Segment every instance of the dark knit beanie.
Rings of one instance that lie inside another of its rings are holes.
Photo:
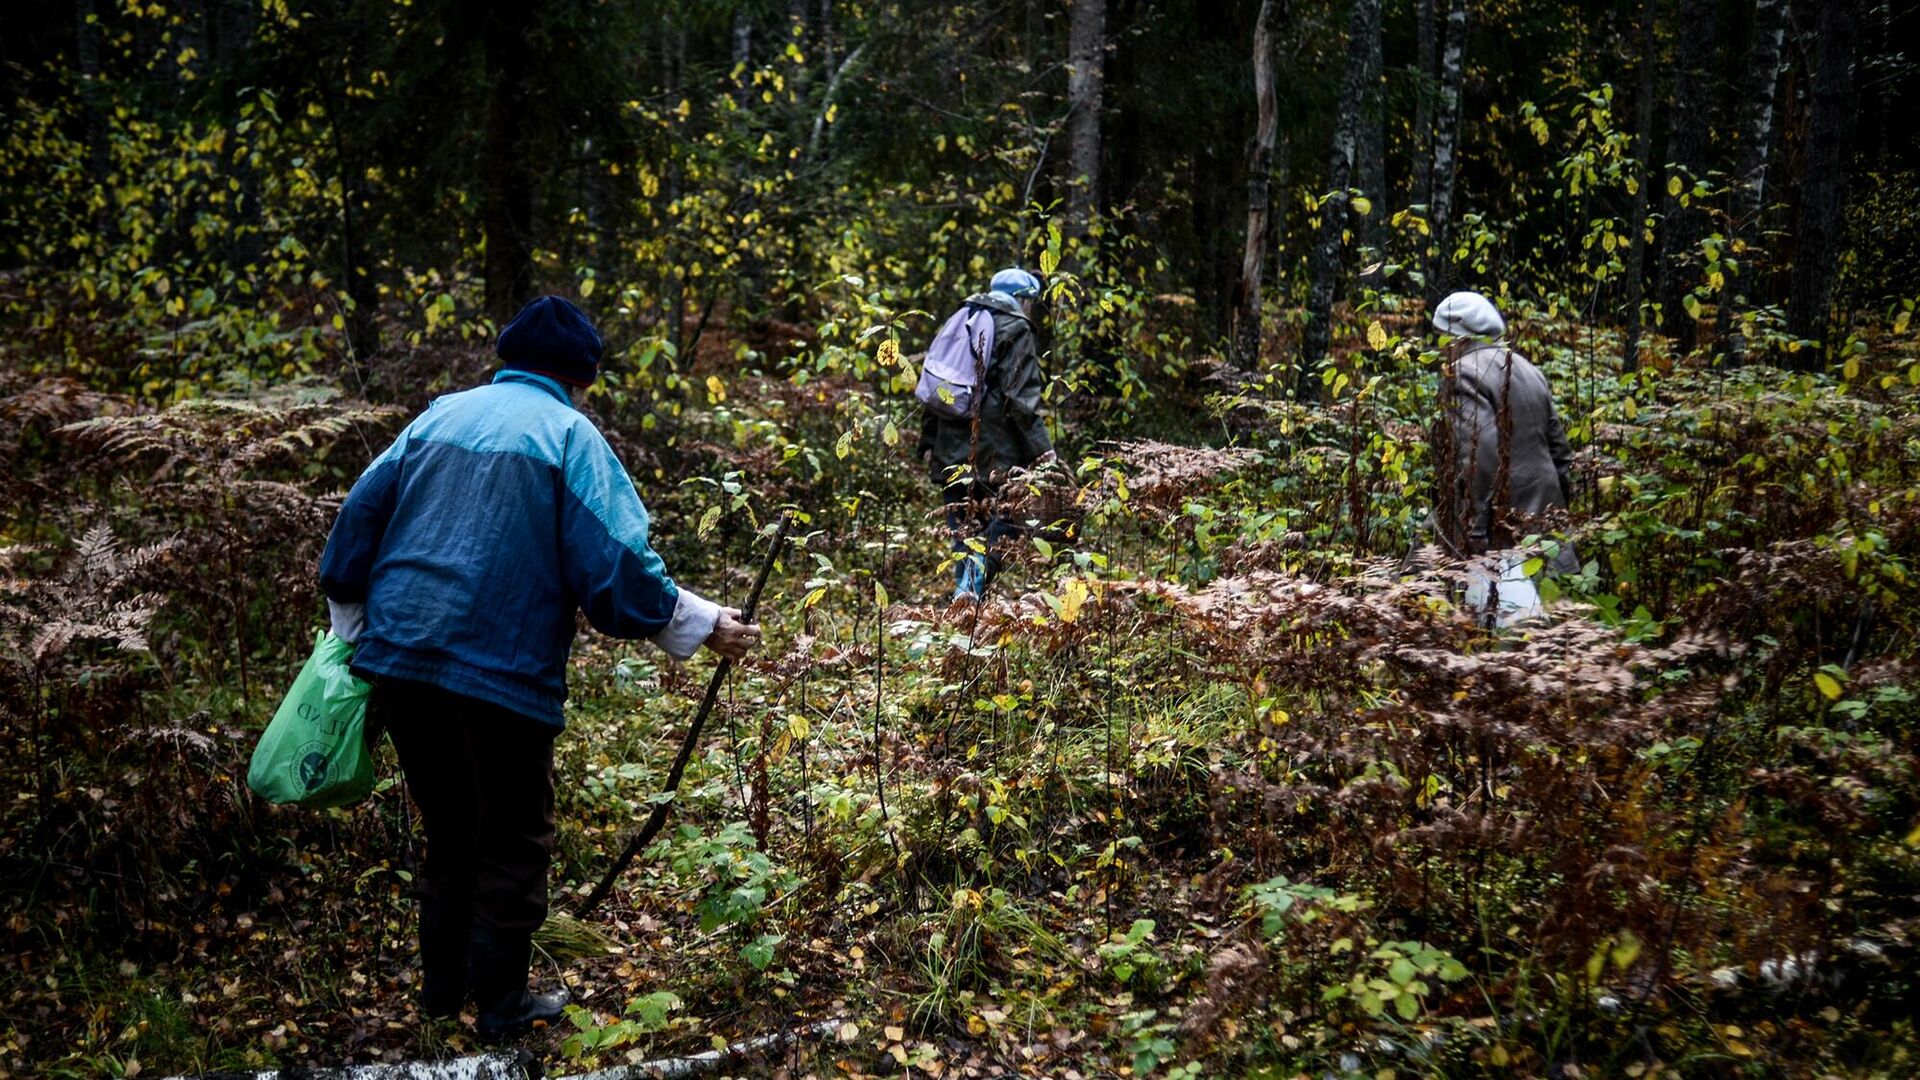
[[[496,352],[506,367],[545,375],[572,386],[587,386],[595,380],[604,344],[589,318],[571,302],[556,296],[542,296],[528,303],[500,333],[496,343]]]

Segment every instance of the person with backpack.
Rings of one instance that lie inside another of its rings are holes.
[[[1443,463],[1443,478],[1451,474],[1435,514],[1438,536],[1457,558],[1501,552],[1499,581],[1469,583],[1468,604],[1484,611],[1493,592],[1500,594],[1496,622],[1502,626],[1539,614],[1538,591],[1519,569],[1525,558],[1510,551],[1519,540],[1515,525],[1535,523],[1567,509],[1571,492],[1571,450],[1546,377],[1535,365],[1505,343],[1506,323],[1496,307],[1482,294],[1462,290],[1449,295],[1436,307],[1431,323],[1443,336],[1443,366],[1440,389],[1439,445],[1453,447],[1452,461]],[[1576,572],[1579,565],[1572,543],[1563,541],[1549,564],[1558,572]]]
[[[1037,278],[1022,268],[1007,268],[993,275],[988,291],[969,296],[940,329],[928,351],[915,394],[924,407],[919,452],[941,489],[947,525],[953,534],[955,601],[978,600],[1000,567],[999,547],[1019,530],[991,506],[1008,472],[1051,463],[1057,457],[1039,410],[1044,384],[1031,309],[1042,288]]]
[[[565,299],[548,296],[531,301],[499,334],[495,347],[504,367],[488,385],[436,398],[362,474],[340,507],[318,569],[336,637],[355,644],[352,673],[371,683],[368,717],[388,730],[427,834],[420,921],[421,1012],[440,1019],[456,1016],[471,990],[482,1040],[512,1038],[562,1015],[566,992],[534,994],[527,989],[533,934],[548,916],[548,873],[555,841],[553,743],[565,724],[566,666],[580,610],[601,633],[651,641],[677,660],[703,647],[735,661],[756,645],[761,631],[671,579],[649,540],[650,518],[629,476],[594,423],[574,407],[575,395],[595,380],[603,345],[588,317]]]

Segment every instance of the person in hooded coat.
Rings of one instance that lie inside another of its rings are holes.
[[[1431,324],[1444,336],[1444,364],[1440,392],[1444,443],[1452,442],[1454,461],[1442,464],[1444,478],[1449,464],[1453,482],[1436,514],[1439,535],[1458,558],[1511,548],[1519,535],[1538,530],[1568,508],[1571,492],[1571,450],[1543,372],[1505,343],[1506,323],[1493,304],[1477,292],[1456,292],[1446,297],[1436,308]],[[1574,572],[1580,567],[1572,543],[1562,542],[1550,565],[1559,572]]]
[[[1009,268],[994,274],[988,291],[967,296],[963,306],[992,312],[994,335],[978,408],[978,438],[973,421],[950,418],[924,408],[919,453],[940,486],[955,553],[955,600],[979,599],[1000,565],[999,548],[1018,528],[989,508],[1009,470],[1045,465],[1056,459],[1039,407],[1045,384],[1031,312],[1041,288],[1039,280],[1023,269]]]

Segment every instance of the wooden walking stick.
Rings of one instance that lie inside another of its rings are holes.
[[[655,800],[649,817],[628,841],[616,861],[576,911],[578,917],[586,917],[608,896],[638,853],[643,850],[663,827],[679,788],[686,767],[698,743],[705,724],[733,665],[731,660],[723,658],[711,677],[706,692],[667,775],[663,797]],[[741,612],[742,622],[753,624],[758,602],[782,547],[790,521],[790,516],[782,512],[764,561]]]

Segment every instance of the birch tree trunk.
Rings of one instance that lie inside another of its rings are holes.
[[[1766,206],[1766,182],[1771,152],[1774,108],[1785,29],[1785,0],[1755,0],[1754,35],[1744,106],[1745,116],[1738,133],[1742,141],[1731,192],[1729,249],[1738,266],[1738,274],[1729,274],[1720,294],[1719,310],[1727,347],[1727,363],[1738,366],[1746,362],[1747,343],[1741,310],[1746,297],[1736,294],[1736,283],[1746,283],[1748,292],[1757,280],[1758,249],[1750,243]]]
[[[1678,44],[1668,157],[1681,181],[1680,195],[1673,194],[1666,178],[1662,180],[1665,193],[1656,290],[1661,307],[1662,327],[1682,354],[1691,351],[1698,339],[1696,319],[1686,310],[1684,301],[1695,285],[1693,257],[1701,236],[1702,211],[1682,202],[1696,180],[1708,172],[1713,106],[1712,69],[1717,52],[1718,10],[1717,0],[1681,0],[1677,33]]]
[[[1637,180],[1627,223],[1632,230],[1623,278],[1623,291],[1626,308],[1622,342],[1621,371],[1631,373],[1638,370],[1643,319],[1645,266],[1648,247],[1650,188],[1656,181],[1657,171],[1651,167],[1652,139],[1658,83],[1657,26],[1658,0],[1644,0],[1640,14],[1636,117],[1632,154]]]
[[[1833,283],[1838,261],[1846,183],[1846,154],[1855,106],[1852,91],[1855,21],[1852,0],[1821,0],[1816,16],[1814,43],[1818,63],[1815,71],[1796,234],[1797,245],[1790,282],[1789,328],[1797,337],[1820,341],[1820,348],[1800,350],[1794,366],[1817,371],[1831,352],[1828,336]]]
[[[735,11],[731,33],[731,61],[736,68],[749,65],[751,61],[751,48],[753,24],[749,9],[743,7]]]
[[[1255,23],[1253,56],[1257,125],[1249,166],[1247,222],[1234,336],[1234,359],[1240,367],[1251,369],[1259,367],[1263,313],[1263,272],[1265,264],[1271,200],[1270,184],[1278,122],[1275,87],[1273,29],[1280,0],[1262,0]]]
[[[1069,63],[1068,96],[1071,111],[1068,144],[1070,174],[1067,205],[1067,235],[1084,241],[1098,201],[1101,157],[1101,125],[1106,0],[1073,0],[1069,28]]]
[[[1331,337],[1331,315],[1343,241],[1349,226],[1349,188],[1353,178],[1362,101],[1365,94],[1367,59],[1380,30],[1380,0],[1354,0],[1350,9],[1344,78],[1326,176],[1327,198],[1319,207],[1319,225],[1310,267],[1311,279],[1306,323],[1295,395],[1301,400],[1319,400],[1323,388],[1318,369],[1328,353]]]
[[[1445,23],[1445,34],[1441,57],[1439,90],[1435,109],[1429,205],[1430,246],[1425,268],[1426,289],[1430,310],[1452,285],[1452,206],[1464,76],[1463,54],[1467,30],[1466,0],[1451,0]]]

